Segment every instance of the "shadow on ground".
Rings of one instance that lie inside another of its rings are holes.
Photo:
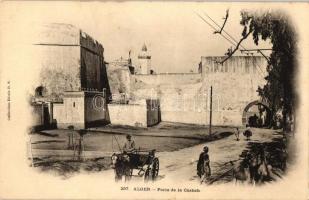
[[[105,157],[92,159],[83,160],[64,160],[54,159],[53,157],[50,157],[46,158],[35,158],[34,161],[34,167],[38,168],[40,172],[51,172],[56,175],[63,177],[64,179],[69,178],[81,172],[91,173],[95,172],[99,172],[110,168],[111,161],[109,157]]]
[[[286,172],[287,168],[287,164],[290,160],[289,156],[287,153],[288,139],[280,132],[276,133],[277,137],[268,142],[264,142],[252,141],[248,142],[246,149],[240,154],[238,160],[231,161],[223,163],[217,163],[218,169],[216,172],[209,177],[206,183],[209,184],[215,184],[232,182],[234,177],[233,176],[233,167],[232,162],[238,161],[243,162],[245,157],[249,152],[253,155],[258,155],[262,149],[264,149],[266,161],[271,167],[272,176],[270,176],[263,180],[262,184],[267,182],[271,182],[281,178]]]
[[[99,171],[110,169],[111,159],[110,157],[99,158],[91,159],[85,159],[65,158],[60,155],[55,156],[46,156],[34,157],[33,163],[35,167],[44,172],[51,172],[57,175],[59,175],[65,178],[68,178],[80,172],[101,172]],[[215,131],[211,136],[207,135],[204,139],[193,139],[174,137],[163,137],[141,136],[135,136],[136,142],[145,143],[149,148],[151,144],[153,149],[159,149],[162,151],[174,151],[196,145],[201,143],[213,141],[222,139],[230,136],[234,133],[227,131],[219,132]],[[60,133],[58,138],[52,134],[48,135],[44,134],[44,138],[40,138],[32,143],[34,148],[41,149],[45,148],[50,151],[62,149],[66,152],[67,144],[64,139],[68,137],[62,133]],[[109,140],[104,140],[104,138],[101,138],[100,133],[94,133],[90,132],[85,137],[85,149],[92,150],[103,151],[102,146],[107,145],[103,142],[112,142]],[[187,136],[191,134],[191,132],[187,132]],[[52,139],[49,140],[45,137],[49,137]],[[34,154],[37,149],[33,149]],[[147,139],[147,141],[141,141]],[[59,140],[55,140],[56,138]],[[194,140],[193,142],[190,140]]]

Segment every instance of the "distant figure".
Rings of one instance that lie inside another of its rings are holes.
[[[202,179],[201,182],[201,183],[206,180],[206,178],[210,176],[211,175],[210,162],[209,156],[208,154],[208,150],[209,150],[207,146],[206,145],[203,149],[203,152],[201,152],[197,165],[197,175]]]
[[[71,125],[67,127],[70,131],[69,130],[68,137],[68,149],[73,149],[75,148],[74,133],[74,127],[75,126]]]
[[[251,128],[247,128],[243,133],[243,135],[248,139],[246,140],[250,140],[250,138],[252,135],[252,131],[249,129]]]
[[[236,129],[235,136],[237,141],[239,141],[239,136],[240,134],[238,126]]]
[[[258,126],[259,120],[258,122],[259,118],[255,113],[254,115],[249,117],[249,126],[252,127],[258,127]]]
[[[79,135],[78,144],[76,148],[74,150],[74,157],[75,155],[75,151],[77,150],[78,159],[83,159],[84,145],[84,135],[87,134],[87,131],[82,129],[77,131]]]
[[[123,151],[129,153],[133,152],[135,149],[135,142],[131,139],[131,135],[129,133],[126,137],[127,141],[125,143],[123,147]]]

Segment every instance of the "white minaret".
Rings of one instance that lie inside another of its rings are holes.
[[[150,74],[151,66],[151,56],[148,54],[146,45],[144,44],[140,53],[138,56],[138,69],[136,71],[137,74]]]

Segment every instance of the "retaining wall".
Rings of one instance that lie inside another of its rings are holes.
[[[108,104],[108,110],[111,124],[118,125],[138,126],[139,127],[147,127],[147,109],[145,105],[140,105],[120,104]]]

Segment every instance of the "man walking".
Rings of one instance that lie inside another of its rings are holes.
[[[201,178],[202,178],[201,182],[205,181],[207,177],[209,177],[211,175],[210,162],[209,156],[208,153],[208,148],[206,145],[203,149],[203,152],[201,152],[197,165],[197,175]]]

